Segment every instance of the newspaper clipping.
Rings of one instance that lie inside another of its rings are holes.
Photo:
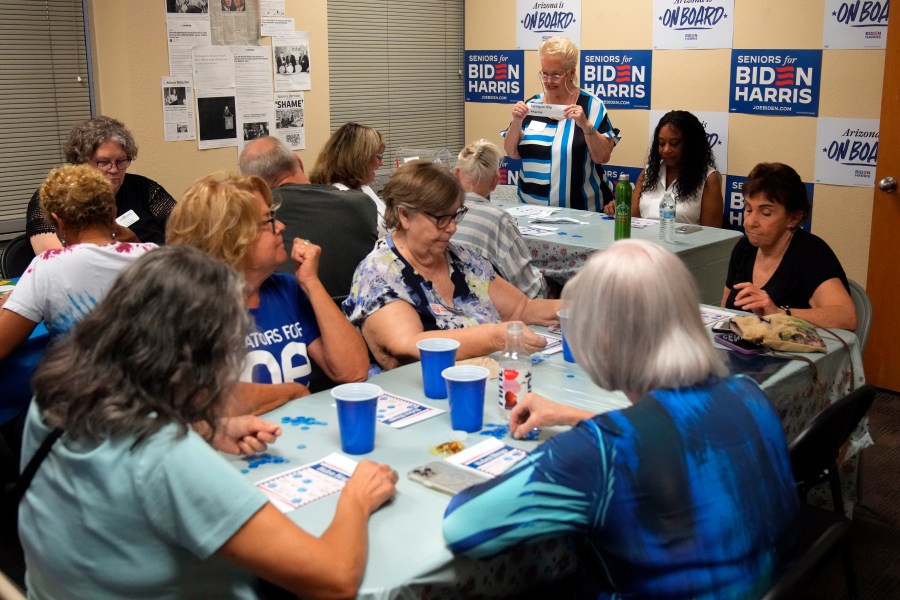
[[[291,36],[272,38],[272,45],[275,86],[275,91],[302,91],[311,89],[310,78],[310,70],[309,39],[307,32],[297,32]]]
[[[162,82],[163,109],[164,115],[164,141],[196,140],[194,117],[193,87],[191,78],[163,77]]]
[[[276,124],[275,135],[283,141],[293,150],[305,149],[304,92],[276,92],[275,97],[275,120]]]

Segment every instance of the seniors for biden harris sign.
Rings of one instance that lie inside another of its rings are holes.
[[[650,109],[651,74],[652,68],[652,50],[604,51],[592,51],[586,50],[581,52],[581,88],[599,97],[608,108],[635,109]]]
[[[522,82],[523,74],[524,51],[518,50],[465,51],[465,102],[514,103],[524,99]]]
[[[732,50],[729,113],[761,114],[775,116],[818,116],[818,111],[822,56],[822,50]]]

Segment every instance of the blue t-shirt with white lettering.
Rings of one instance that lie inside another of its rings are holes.
[[[255,323],[255,328],[246,338],[248,353],[240,380],[257,383],[275,383],[294,382],[309,385],[311,366],[308,351],[308,346],[321,335],[311,304],[292,275],[275,273],[260,286],[260,306],[249,311]]]

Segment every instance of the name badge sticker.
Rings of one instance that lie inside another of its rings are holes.
[[[430,306],[432,313],[436,316],[448,316],[452,313],[448,309],[441,305],[436,303],[431,303]]]
[[[129,210],[116,218],[116,223],[123,227],[128,227],[139,220],[138,216],[133,210]]]
[[[546,128],[547,124],[541,121],[531,120],[526,129],[530,131],[542,131]]]

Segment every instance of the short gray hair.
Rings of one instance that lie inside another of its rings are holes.
[[[236,383],[246,351],[244,343],[250,320],[243,302],[243,277],[225,264],[192,247],[171,245],[144,254],[120,274],[107,297],[57,344],[48,351],[33,380],[36,401],[49,428],[63,427],[71,439],[96,442],[118,435],[134,435],[136,445],[169,424],[177,425],[183,434],[192,423],[205,422],[210,426],[211,436]]]
[[[458,155],[457,167],[461,175],[475,185],[484,185],[490,183],[497,174],[501,157],[500,152],[496,145],[485,139],[481,139],[464,148]]]
[[[721,357],[713,346],[699,314],[699,293],[692,276],[682,262],[670,251],[657,244],[641,240],[625,240],[618,242],[591,258],[582,270],[564,288],[562,297],[570,312],[567,337],[577,361],[599,387],[641,396],[653,389],[688,387],[702,382],[712,376],[725,376],[728,372]]]
[[[247,144],[239,156],[239,167],[242,175],[260,177],[271,188],[286,175],[293,173],[297,166],[297,158],[291,149],[280,139],[272,136],[264,136]]]
[[[131,133],[121,121],[110,117],[99,116],[78,123],[70,130],[64,150],[66,160],[73,164],[82,164],[92,160],[95,151],[102,144],[111,141],[118,143],[123,149],[127,157],[131,160],[137,158],[138,148]]]

